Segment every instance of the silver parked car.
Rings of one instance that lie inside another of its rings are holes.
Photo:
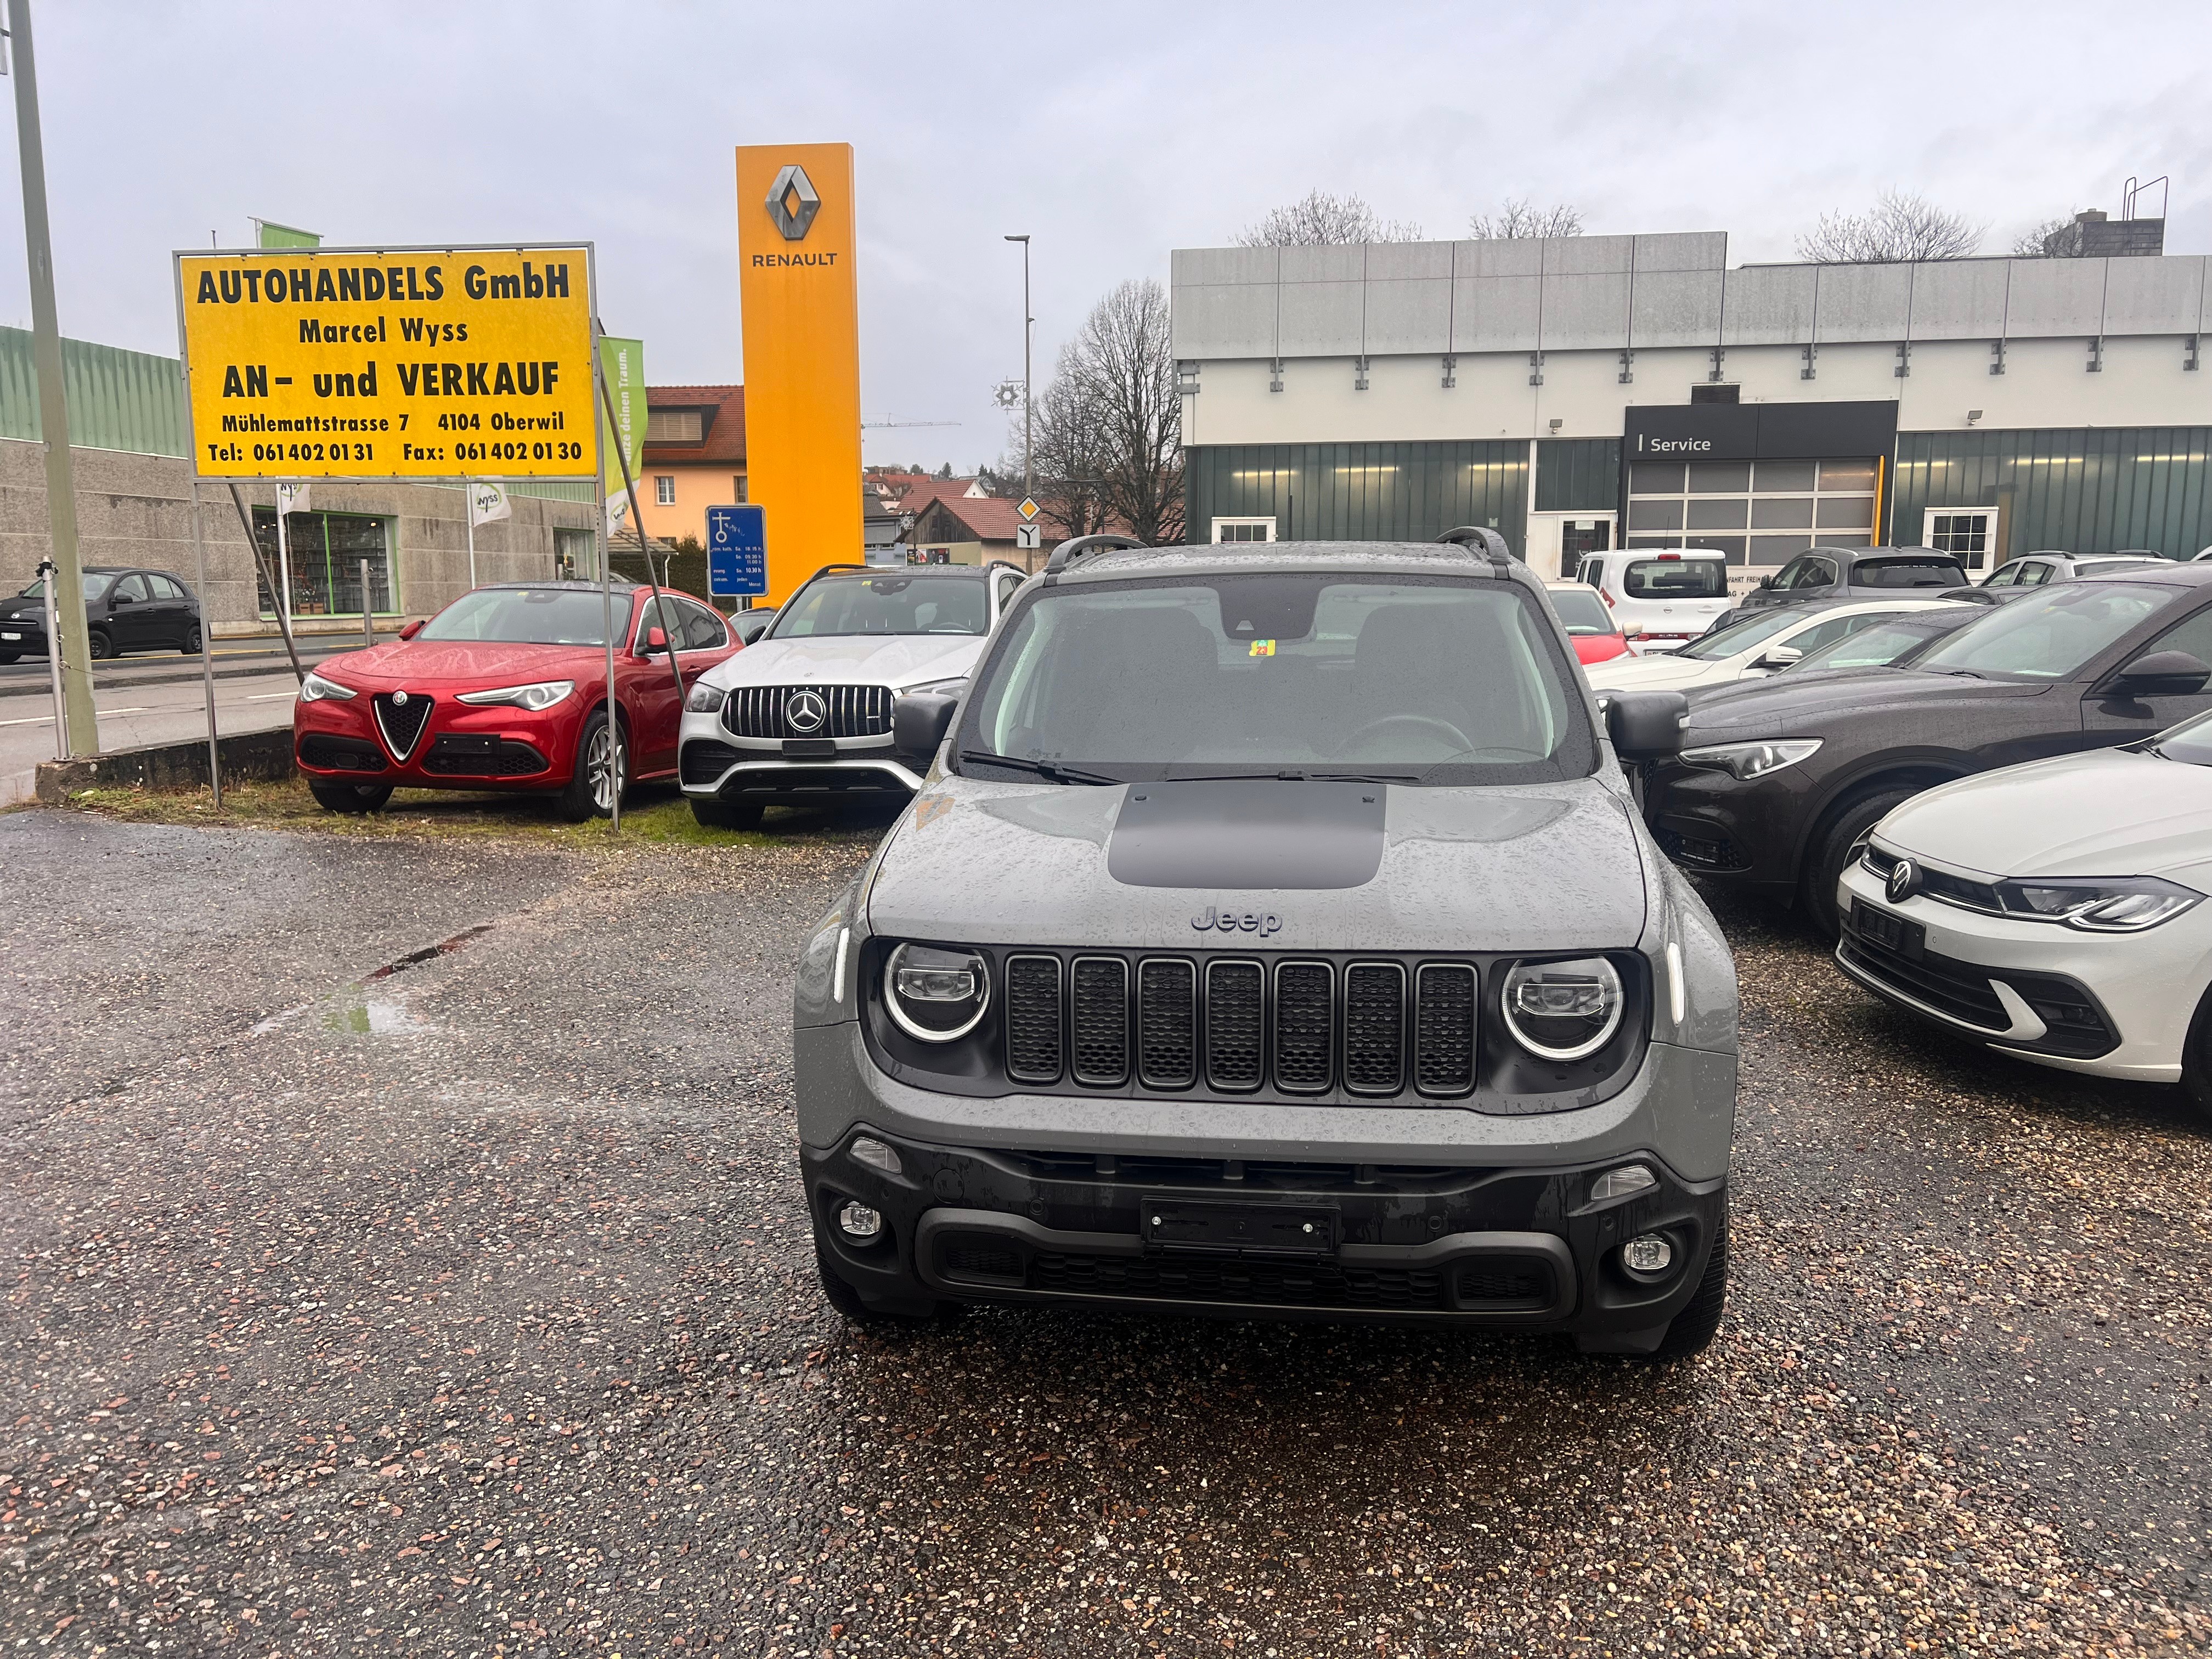
[[[1729,1162],[1737,1079],[1736,986],[1729,951],[1702,902],[1652,844],[1620,762],[1672,752],[1685,702],[1678,692],[1616,695],[1601,720],[1542,585],[1486,530],[1430,544],[1280,544],[1142,550],[1114,537],[1071,542],[1012,600],[962,698],[908,696],[895,711],[901,749],[931,755],[925,787],[810,940],[796,981],[797,1132],[825,1293],[851,1319],[925,1318],[947,1303],[1070,1303],[1250,1316],[1401,1321],[1571,1333],[1587,1351],[1667,1356],[1700,1348],[1717,1328],[1725,1287]]]

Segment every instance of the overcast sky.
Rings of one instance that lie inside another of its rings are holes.
[[[1224,244],[1269,207],[1316,187],[1352,193],[1443,239],[1508,195],[1577,204],[1592,232],[1729,231],[1731,263],[1781,258],[1824,210],[1864,205],[1887,186],[1918,191],[1989,222],[1988,252],[2041,218],[2093,205],[2116,213],[2125,178],[2173,175],[2168,252],[2212,252],[2212,105],[2203,87],[2212,12],[2197,3],[1901,5],[1345,3],[897,6],[598,3],[325,5],[37,0],[37,39],[61,325],[70,336],[174,354],[170,249],[246,243],[254,215],[321,231],[332,244],[586,239],[597,243],[601,314],[611,332],[642,337],[653,383],[740,380],[732,147],[744,142],[848,140],[857,149],[866,418],[960,423],[866,433],[866,459],[974,465],[1006,447],[990,387],[1020,369],[1020,264],[1004,233],[1035,235],[1038,374],[1098,294],[1125,276],[1165,278],[1170,247]],[[29,325],[19,216],[0,209],[0,319]],[[0,144],[12,204],[15,148]]]

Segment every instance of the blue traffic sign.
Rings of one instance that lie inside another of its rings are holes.
[[[766,562],[764,508],[759,505],[709,506],[707,514],[709,594],[713,597],[758,597],[768,592]]]

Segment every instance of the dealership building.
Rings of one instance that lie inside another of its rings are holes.
[[[1190,540],[1425,539],[1455,525],[1489,525],[1541,571],[1604,547],[1709,547],[1726,552],[1739,586],[1811,545],[1925,544],[1957,551],[1978,572],[2031,550],[2151,550],[2184,559],[2212,544],[2212,380],[2199,344],[2208,317],[2206,258],[2151,254],[1864,264],[1728,265],[1725,233],[1176,251],[1171,270]]]

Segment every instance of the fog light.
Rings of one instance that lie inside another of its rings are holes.
[[[895,1150],[878,1139],[864,1136],[854,1139],[848,1150],[851,1157],[856,1161],[895,1176],[902,1173],[902,1164]]]
[[[1673,1262],[1674,1248],[1663,1235],[1653,1233],[1640,1236],[1630,1241],[1623,1247],[1622,1260],[1628,1271],[1641,1276],[1651,1277],[1664,1273]]]
[[[875,1209],[855,1201],[844,1204],[838,1214],[838,1225],[848,1237],[860,1240],[872,1240],[880,1236],[883,1230],[883,1217]],[[1661,1240],[1662,1250],[1665,1243]]]

